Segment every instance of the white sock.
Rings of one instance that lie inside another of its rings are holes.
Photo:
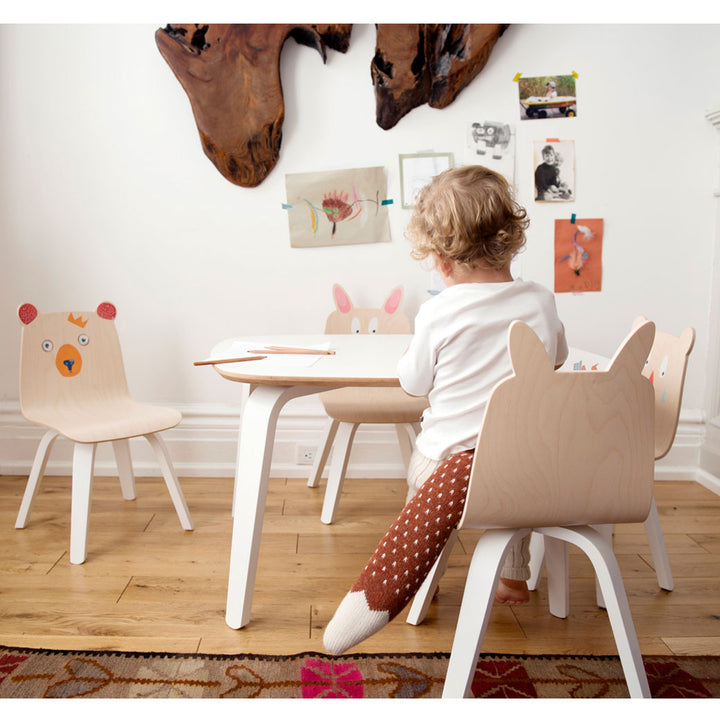
[[[327,651],[334,655],[338,655],[374,634],[389,622],[389,612],[384,610],[372,610],[367,603],[364,590],[349,592],[343,599],[325,630],[323,637],[323,643]]]

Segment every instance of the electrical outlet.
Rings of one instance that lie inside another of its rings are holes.
[[[316,448],[314,446],[304,445],[298,445],[296,451],[297,455],[296,460],[297,464],[302,465],[312,465],[315,459]]]

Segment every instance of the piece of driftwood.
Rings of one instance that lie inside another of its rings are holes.
[[[376,122],[382,129],[390,129],[409,111],[426,102],[433,108],[443,108],[450,104],[458,94],[485,66],[497,41],[508,25],[499,24],[378,24],[376,31],[376,52],[371,65],[371,73],[376,99]]]
[[[252,188],[262,182],[278,161],[281,143],[284,108],[280,76],[280,54],[286,39],[291,37],[299,43],[318,49],[325,63],[327,47],[344,53],[348,50],[352,24],[175,24],[156,30],[155,38],[159,50],[188,95],[204,151],[223,176],[234,184]]]

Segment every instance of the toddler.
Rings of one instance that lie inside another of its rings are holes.
[[[431,257],[447,288],[423,304],[415,320],[415,334],[397,369],[401,386],[410,395],[427,396],[429,406],[425,411],[409,467],[407,504],[397,522],[392,526],[351,591],[344,598],[324,633],[324,645],[329,652],[339,654],[381,628],[404,607],[421,583],[461,515],[474,450],[489,396],[496,383],[513,373],[507,347],[508,330],[514,319],[524,321],[535,331],[558,368],[565,360],[568,352],[563,326],[558,317],[553,293],[535,283],[511,277],[511,260],[525,244],[526,212],[514,200],[504,176],[481,166],[467,166],[442,172],[420,191],[406,234],[413,245],[412,256],[419,260]],[[519,603],[528,602],[529,539],[525,539],[508,555],[495,598],[498,602]],[[458,503],[444,499],[450,496],[438,490],[448,475],[456,484]],[[420,529],[416,518],[429,512],[436,532],[431,535]]]

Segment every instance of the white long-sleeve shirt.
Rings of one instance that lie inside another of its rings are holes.
[[[397,369],[401,385],[408,394],[428,397],[429,406],[423,415],[421,431],[416,440],[416,448],[429,459],[442,460],[459,451],[474,448],[491,390],[501,379],[513,374],[507,346],[509,325],[516,319],[527,323],[538,335],[555,365],[563,364],[568,352],[563,325],[558,317],[554,295],[538,283],[517,279],[501,283],[464,283],[450,286],[421,306],[415,321],[415,332],[408,351],[400,360]]]

